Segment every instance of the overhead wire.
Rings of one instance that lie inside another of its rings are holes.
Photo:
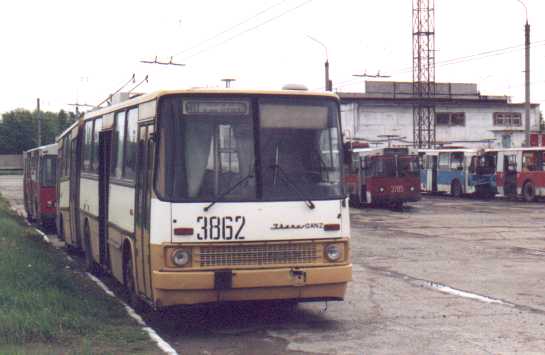
[[[489,50],[477,53],[455,58],[453,58],[442,61],[436,63],[436,67],[442,67],[450,65],[463,63],[475,60],[479,60],[485,58],[502,55],[512,52],[516,51],[523,48],[524,44],[519,45],[511,46],[493,50]],[[355,85],[362,82],[361,80],[355,79],[349,79],[336,85],[336,88],[340,88]],[[534,48],[545,45],[545,40],[538,40],[540,41],[535,41],[530,44],[531,48]],[[394,71],[393,74],[402,74],[411,72],[412,68],[405,67],[397,71]]]
[[[188,61],[186,60],[199,55],[207,51],[217,47],[230,41],[244,34],[254,30],[263,26],[296,10],[308,4],[314,0],[307,0],[301,3],[296,6],[290,8],[273,17],[270,18],[256,25],[239,32],[232,36],[220,42],[216,43],[188,56],[182,58],[181,61]]]
[[[282,0],[260,11],[236,24],[231,26],[224,30],[198,43],[179,52],[172,56],[177,56],[181,54],[185,53],[201,46],[221,36],[226,33],[231,31],[236,28],[256,18],[287,1],[289,0]]]

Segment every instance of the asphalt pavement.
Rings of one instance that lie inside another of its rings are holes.
[[[173,310],[144,314],[146,321],[181,354],[539,354],[545,354],[545,202],[529,203],[501,200],[456,199],[444,196],[430,196],[409,205],[401,212],[382,209],[351,209],[353,280],[343,302],[301,304],[296,307],[275,304],[249,303]],[[18,208],[22,207],[21,176],[0,176],[0,192]]]

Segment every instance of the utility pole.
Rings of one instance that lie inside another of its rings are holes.
[[[525,115],[526,137],[526,146],[530,146],[530,26],[527,19],[526,21],[525,28]]]
[[[524,7],[525,11],[525,71],[525,139],[524,146],[530,146],[530,26],[528,20],[528,10],[526,4],[521,0],[516,0]]]
[[[41,121],[40,102],[40,98],[37,98],[37,111],[38,129],[38,134],[37,145],[40,146],[41,146]]]

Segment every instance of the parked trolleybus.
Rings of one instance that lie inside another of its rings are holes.
[[[57,148],[57,144],[50,144],[31,149],[27,151],[23,152],[24,168],[23,182],[24,204],[28,221],[35,221],[44,226],[48,226],[54,224],[56,213],[56,176]]]
[[[486,151],[488,155],[497,162],[495,171],[497,176],[497,191],[500,196],[515,197],[521,197],[526,201],[530,202],[535,200],[539,197],[545,196],[545,147],[528,147],[526,148],[490,149]]]
[[[495,196],[496,188],[495,161],[492,156],[484,154],[484,150],[472,149],[460,149],[450,148],[448,149],[424,149],[419,151],[421,158],[421,169],[420,176],[422,191],[430,192],[434,193],[441,192],[449,193],[458,198],[464,194],[474,194],[482,196],[491,197]]]
[[[404,202],[412,202],[420,200],[420,188],[418,155],[409,148],[361,148],[346,142],[345,147],[345,154],[346,172],[345,181],[352,205],[356,206],[367,205],[385,205],[396,208],[401,208]]]
[[[84,117],[58,137],[60,155],[59,204],[59,229],[67,244],[84,251],[88,270],[106,270],[127,287],[134,306],[144,301],[154,307],[246,300],[290,300],[297,301],[342,300],[348,283],[351,279],[349,210],[342,183],[340,123],[338,98],[334,94],[284,90],[271,92],[191,89],[143,95],[109,107],[86,113]]]

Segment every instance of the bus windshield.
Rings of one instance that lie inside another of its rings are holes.
[[[56,161],[57,161],[55,156],[46,156],[41,159],[41,185],[45,187],[50,187],[55,186],[56,182]]]
[[[398,156],[398,174],[400,177],[409,176],[419,176],[419,164],[417,156]]]
[[[162,98],[159,110],[159,161],[156,177],[156,187],[162,198],[174,201],[238,201],[316,200],[342,197],[340,147],[337,107],[333,101],[320,99],[305,99],[263,98],[252,100],[246,97],[222,97],[170,96]]]
[[[375,156],[367,158],[368,160],[367,165],[368,163],[367,170],[367,176],[387,177],[396,177],[396,171],[395,156],[391,155],[392,156]]]

